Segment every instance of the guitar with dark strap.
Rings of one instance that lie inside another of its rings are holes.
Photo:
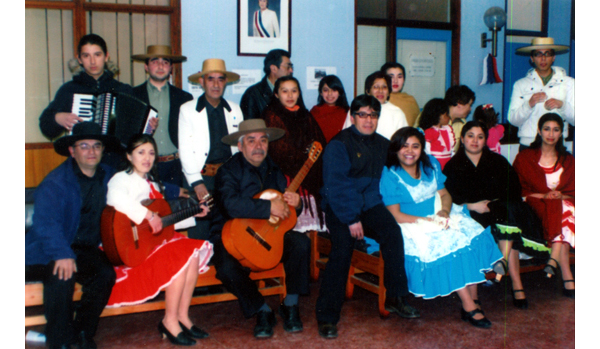
[[[272,215],[269,219],[236,218],[226,222],[222,230],[222,241],[227,251],[243,265],[254,271],[262,271],[272,269],[280,262],[283,252],[283,235],[296,225],[297,220],[296,211],[292,207],[289,217],[283,220]],[[321,143],[314,141],[311,146],[308,158],[294,179],[285,191],[296,192],[312,166],[316,162],[322,151]],[[283,194],[274,189],[268,189],[259,193],[253,197],[268,200],[272,200],[277,197],[282,198]]]
[[[101,237],[104,251],[112,264],[116,266],[123,265],[134,267],[143,263],[156,246],[160,245],[172,238],[174,234],[174,224],[201,212],[202,208],[197,204],[173,213],[167,201],[163,199],[149,199],[141,202],[151,211],[157,212],[161,219],[163,228],[159,233],[153,234],[147,219],[137,225],[124,214],[118,211],[112,206],[106,206],[101,216]],[[208,196],[202,200],[203,205],[212,206],[212,197]]]

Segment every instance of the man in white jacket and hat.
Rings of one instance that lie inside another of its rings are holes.
[[[536,38],[532,40],[532,45],[517,49],[518,54],[529,54],[534,67],[528,71],[527,75],[514,84],[508,115],[509,122],[513,125],[519,127],[520,150],[528,146],[535,139],[539,118],[549,112],[557,113],[566,121],[563,133],[566,139],[568,132],[568,123],[575,126],[574,99],[574,79],[566,75],[566,71],[560,67],[552,67],[556,54],[566,52],[569,46],[555,45],[553,38]]]

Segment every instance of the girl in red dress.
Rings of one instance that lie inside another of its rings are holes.
[[[121,266],[115,267],[117,274],[117,280],[108,303],[112,307],[142,303],[155,297],[161,289],[165,289],[165,315],[158,327],[160,333],[175,345],[192,345],[196,343],[193,338],[206,338],[208,334],[194,325],[189,317],[188,311],[199,273],[207,272],[207,265],[213,253],[211,243],[201,240],[189,239],[176,231],[173,238],[156,247],[143,263],[134,267]],[[114,175],[108,184],[107,204],[124,214],[137,225],[147,221],[155,235],[162,230],[162,222],[159,216],[141,204],[143,199],[162,199],[164,192],[168,199],[187,195],[181,188],[166,184],[164,191],[156,175],[156,163],[157,147],[153,138],[148,135],[140,135],[132,138],[127,148],[128,168]],[[209,210],[203,204],[202,211],[197,216],[205,216]]]
[[[535,211],[542,221],[545,239],[552,248],[551,256],[544,270],[549,278],[555,275],[560,267],[564,284],[563,294],[571,298],[575,298],[575,284],[571,270],[569,256],[570,248],[575,246],[575,161],[573,156],[566,151],[563,139],[563,130],[564,122],[561,116],[555,113],[547,113],[541,117],[538,123],[538,133],[534,141],[529,148],[519,152],[514,162],[514,167],[519,176],[522,188],[522,194],[527,202]]]
[[[312,108],[310,112],[316,120],[320,127],[328,143],[343,127],[349,107],[345,91],[341,81],[336,75],[328,75],[320,80],[318,91],[319,91],[318,104]]]
[[[425,139],[427,143],[427,153],[435,157],[439,162],[442,169],[452,156],[455,143],[454,133],[452,127],[448,125],[450,120],[449,113],[449,107],[446,101],[436,97],[425,104],[419,123],[419,127],[424,131]]]

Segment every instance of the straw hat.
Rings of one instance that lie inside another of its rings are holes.
[[[198,84],[200,78],[206,74],[214,72],[223,73],[226,77],[228,83],[236,81],[240,79],[239,75],[235,73],[227,71],[224,60],[215,58],[213,58],[204,60],[202,67],[202,71],[191,75],[187,79],[192,83]]]
[[[239,124],[239,131],[236,132],[223,137],[221,140],[222,142],[227,144],[233,146],[237,145],[238,139],[242,136],[250,133],[261,132],[265,132],[269,138],[269,142],[274,141],[284,136],[285,132],[283,129],[277,128],[267,128],[264,119],[250,119],[244,121]]]
[[[147,46],[147,50],[146,54],[140,54],[131,56],[132,60],[141,61],[145,62],[147,59],[156,58],[163,58],[170,59],[173,63],[177,63],[186,61],[188,57],[177,55],[173,55],[171,47],[166,45],[151,45]]]
[[[55,141],[53,145],[56,152],[61,155],[70,156],[69,147],[79,140],[88,139],[94,139],[102,142],[106,151],[116,151],[121,149],[119,140],[115,136],[104,134],[102,132],[101,126],[95,122],[91,121],[83,122],[75,124],[72,130],[72,134],[64,136]]]
[[[543,38],[539,37],[532,40],[531,46],[523,47],[516,50],[517,53],[523,53],[529,55],[531,51],[538,50],[549,50],[551,49],[555,51],[555,53],[562,53],[568,51],[569,47],[564,45],[554,45],[554,38],[548,37]]]

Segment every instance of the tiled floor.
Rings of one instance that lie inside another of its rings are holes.
[[[383,320],[378,315],[376,295],[356,287],[353,298],[344,304],[341,320],[338,325],[339,337],[333,340],[325,340],[318,335],[315,314],[315,304],[320,282],[312,282],[310,296],[301,298],[301,316],[304,323],[304,332],[289,335],[282,329],[280,317],[272,339],[258,340],[253,337],[254,319],[244,319],[236,301],[214,304],[194,306],[191,310],[191,315],[196,324],[208,332],[210,337],[199,342],[195,347],[212,348],[295,348],[460,348],[513,348],[517,349],[540,348],[575,348],[575,301],[563,296],[560,278],[545,279],[540,271],[524,274],[523,280],[530,307],[526,311],[514,308],[510,294],[510,282],[503,281],[498,284],[479,286],[479,292],[485,314],[494,323],[491,329],[478,329],[460,320],[460,301],[456,295],[427,301],[410,296],[409,303],[421,311],[422,317],[413,321],[393,316]],[[163,315],[161,310],[147,313],[102,318],[95,339],[100,348],[174,348],[167,340],[162,340],[156,328]],[[277,309],[277,297],[270,297],[266,300],[272,308]],[[25,329],[43,332],[43,325]],[[25,348],[39,348],[42,346],[27,343]]]

